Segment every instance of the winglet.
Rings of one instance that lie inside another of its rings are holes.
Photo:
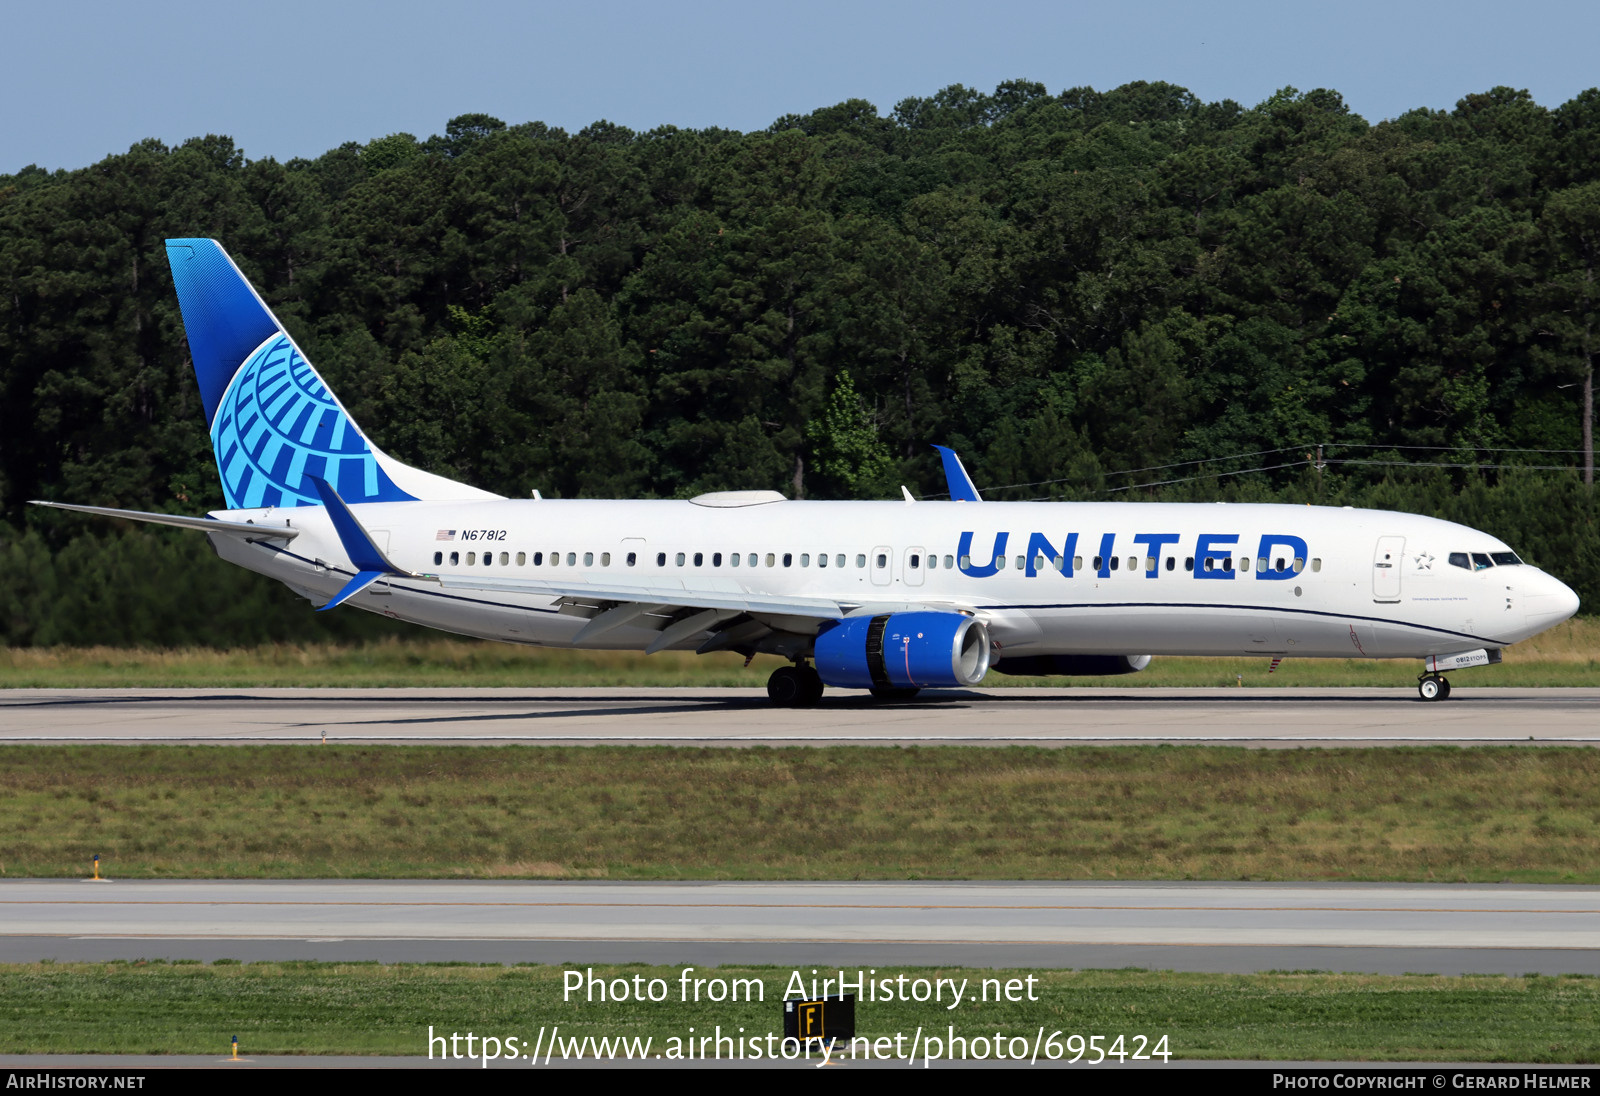
[[[982,500],[976,488],[957,455],[953,450],[944,446],[932,445],[940,454],[942,460],[951,499],[955,501],[964,501],[981,502]]]
[[[318,609],[325,612],[342,603],[385,575],[391,574],[411,577],[412,573],[396,567],[376,544],[335,490],[327,481],[314,477],[308,477],[322,499],[345,551],[358,572],[335,597]]]

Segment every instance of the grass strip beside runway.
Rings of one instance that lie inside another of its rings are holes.
[[[1256,751],[1223,747],[716,749],[649,747],[302,746],[0,746],[0,876],[82,877],[98,853],[105,873],[120,878],[596,878],[636,880],[1066,879],[1343,880],[1600,883],[1600,750],[1552,748],[1419,748]]]
[[[679,651],[647,656],[637,652],[556,650],[445,638],[354,644],[279,644],[246,649],[0,648],[0,688],[293,687],[727,687],[762,688],[780,659],[764,655],[745,668],[739,655],[727,653],[704,656]],[[984,687],[1070,686],[1293,687],[1383,686],[1414,688],[1420,660],[1290,659],[1270,675],[1268,657],[1248,658],[1157,658],[1141,673],[1109,678],[1013,678],[991,673]],[[1502,665],[1461,672],[1457,685],[1569,687],[1593,686],[1600,681],[1600,617],[1574,619],[1506,651]]]
[[[519,1052],[558,1025],[561,1038],[650,1037],[652,1054],[670,1052],[670,1040],[724,1034],[747,1040],[782,1030],[779,1004],[792,971],[769,967],[697,970],[692,977],[760,980],[764,995],[758,1002],[684,1002],[680,969],[673,967],[594,968],[599,979],[660,979],[661,1003],[564,1001],[562,968],[298,963],[187,964],[119,963],[0,965],[0,1053],[225,1053],[236,1034],[243,1054],[357,1054],[426,1056],[429,1025],[435,1033],[517,1038]],[[914,979],[952,978],[976,996],[984,979],[1035,979],[1036,1002],[965,1001],[952,1011],[943,1003],[857,999],[857,1034],[875,1038],[902,1035],[907,1048],[914,1032],[984,1039],[990,1058],[997,1034],[1010,1052],[1044,1034],[1103,1036],[1101,1047],[1123,1035],[1125,1052],[1141,1034],[1152,1044],[1164,1034],[1174,1058],[1594,1062],[1600,1055],[1600,980],[1580,977],[1388,976],[1294,972],[1240,975],[1131,971],[1012,971],[877,969],[875,979],[908,975],[897,996],[915,991]]]

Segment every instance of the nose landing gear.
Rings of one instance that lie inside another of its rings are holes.
[[[783,666],[774,671],[769,678],[767,689],[769,697],[777,707],[810,707],[816,705],[823,695],[824,685],[816,669],[802,660],[791,666]]]
[[[1420,698],[1425,701],[1441,701],[1448,698],[1451,690],[1449,682],[1444,676],[1434,673],[1430,673],[1419,676],[1418,690]]]

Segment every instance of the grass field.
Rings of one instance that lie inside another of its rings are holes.
[[[83,876],[96,852],[112,876],[213,878],[1046,879],[1376,880],[1600,883],[1600,750],[1550,748],[1424,748],[1255,751],[1217,747],[1025,748],[678,749],[627,747],[353,747],[305,746],[0,746],[0,873],[13,877]]]
[[[636,652],[572,651],[442,638],[345,646],[325,644],[277,645],[245,649],[6,648],[0,651],[0,687],[304,687],[641,686],[646,687],[729,686],[762,688],[779,659],[762,655],[747,669],[738,655],[665,652],[650,657]],[[985,687],[1070,686],[1236,686],[1281,688],[1356,685],[1407,687],[1415,685],[1419,660],[1291,659],[1269,676],[1266,658],[1160,658],[1141,673],[1112,678],[1011,678],[991,673]],[[1510,686],[1600,686],[1600,617],[1574,619],[1506,651],[1502,665],[1462,672],[1459,683]]]
[[[744,1038],[782,1030],[779,1004],[791,970],[721,967],[701,977],[760,979],[765,995],[758,1003],[682,1003],[678,967],[595,968],[596,977],[662,979],[664,1003],[563,1001],[562,968],[298,963],[186,964],[122,963],[0,965],[0,1053],[225,1053],[234,1034],[244,1054],[426,1054],[428,1031],[513,1037],[532,1046],[543,1028],[559,1026],[562,1038],[650,1037],[652,1054],[672,1054],[672,1039],[744,1032]],[[1042,1024],[1046,1035],[1104,1036],[1103,1047],[1122,1034],[1126,1051],[1166,1036],[1173,1058],[1587,1062],[1600,1060],[1600,981],[1592,978],[1379,976],[1299,972],[1234,975],[1131,971],[878,970],[875,977],[953,978],[977,995],[983,979],[1036,977],[1036,1001],[965,1003],[953,1011],[936,1002],[857,1002],[857,1035],[875,1038],[902,1034],[907,1047],[914,1031],[984,1038],[989,1056],[996,1035],[1032,1046]]]

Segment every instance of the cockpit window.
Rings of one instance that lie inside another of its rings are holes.
[[[1494,563],[1501,566],[1519,565],[1523,562],[1513,551],[1491,553],[1491,557]]]
[[[1463,552],[1453,552],[1449,554],[1448,561],[1450,565],[1465,569],[1471,570],[1472,568],[1468,554]]]
[[[1471,555],[1474,565],[1474,569],[1480,571],[1489,568],[1493,566],[1488,555],[1484,553],[1472,553]]]

